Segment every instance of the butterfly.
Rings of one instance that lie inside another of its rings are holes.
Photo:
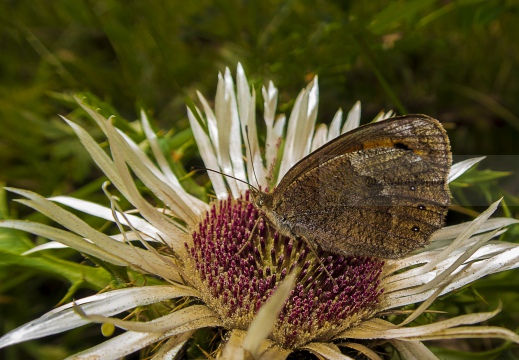
[[[321,147],[302,159],[289,170],[271,193],[252,189],[253,202],[275,226],[281,235],[303,238],[315,247],[331,253],[345,255],[363,255],[384,258],[399,258],[427,244],[432,234],[443,226],[450,199],[447,180],[452,160],[448,136],[440,122],[426,115],[408,115],[365,125],[342,135]]]

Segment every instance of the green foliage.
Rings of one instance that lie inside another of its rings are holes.
[[[83,283],[85,287],[89,287],[96,290],[100,290],[110,282],[110,278],[106,272],[101,269],[79,264],[52,256],[46,255],[22,256],[20,250],[28,250],[31,248],[25,246],[29,241],[25,235],[19,232],[2,230],[0,241],[0,267],[4,269],[1,275],[8,275],[7,269],[11,269],[18,267],[23,267],[28,271],[34,273],[45,273],[55,277],[59,277],[73,284],[79,283]],[[6,276],[5,281],[9,278],[8,284],[12,283],[14,279]],[[6,282],[3,282],[2,288],[6,287]]]
[[[499,180],[511,176],[512,172],[494,171],[490,169],[480,170],[478,168],[479,164],[478,164],[467,171],[449,185],[452,191],[453,201],[455,203],[465,207],[472,207],[477,206],[481,207],[486,206],[488,207],[490,204],[503,196],[503,191],[499,186]]]
[[[460,0],[451,2],[419,1],[338,2],[334,1],[199,1],[195,2],[89,1],[3,1],[1,8],[3,55],[0,61],[1,85],[0,116],[4,125],[0,145],[1,179],[10,185],[33,189],[45,194],[65,192],[91,180],[95,172],[72,134],[56,115],[67,115],[77,107],[55,95],[86,90],[112,106],[108,115],[120,113],[123,118],[136,119],[141,106],[160,124],[159,128],[184,130],[188,127],[185,110],[186,98],[197,99],[194,90],[198,89],[210,99],[216,84],[216,72],[228,65],[233,71],[240,60],[257,88],[268,79],[273,79],[281,91],[280,109],[289,110],[296,93],[315,74],[320,74],[321,94],[320,121],[329,121],[338,107],[348,109],[357,99],[363,102],[364,121],[370,120],[380,109],[427,113],[451,124],[454,152],[463,154],[514,153],[513,140],[519,127],[517,95],[519,80],[514,71],[519,56],[516,50],[517,4],[511,1]]]

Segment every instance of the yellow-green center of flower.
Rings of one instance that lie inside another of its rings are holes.
[[[192,234],[192,245],[185,244],[191,257],[187,264],[193,275],[192,280],[201,292],[203,299],[209,307],[219,314],[225,326],[230,329],[247,329],[257,312],[284,278],[294,269],[297,274],[296,284],[285,304],[271,335],[271,339],[283,347],[293,349],[312,341],[330,341],[340,332],[372,316],[378,309],[379,296],[383,292],[379,285],[379,277],[384,263],[379,259],[360,256],[342,256],[318,251],[320,262],[304,242],[280,235],[251,202],[247,193],[242,199],[215,202],[199,225],[199,230]],[[325,265],[328,275],[323,269]]]

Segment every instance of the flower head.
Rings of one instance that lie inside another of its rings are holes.
[[[257,188],[275,187],[290,168],[303,157],[327,142],[359,125],[361,104],[354,105],[343,125],[342,110],[338,112],[329,126],[316,126],[318,95],[317,77],[298,95],[284,135],[286,119],[283,115],[276,116],[277,90],[272,83],[263,89],[265,134],[264,147],[260,146],[258,130],[256,126],[255,92],[250,90],[243,69],[239,65],[236,87],[229,71],[220,76],[214,111],[199,93],[203,110],[188,108],[188,115],[199,150],[207,168],[219,172],[208,172],[216,199],[208,205],[185,191],[157,146],[157,140],[144,113],[141,121],[155,159],[151,161],[138,146],[98,113],[80,103],[104,132],[110,144],[110,157],[80,126],[65,118],[96,162],[117,189],[135,208],[136,212],[122,212],[115,197],[110,195],[111,208],[68,197],[44,198],[29,191],[10,189],[26,198],[22,202],[51,218],[68,230],[63,230],[36,223],[8,220],[1,222],[0,226],[28,231],[113,264],[162,279],[165,284],[136,286],[100,293],[60,307],[0,338],[0,347],[61,332],[91,322],[112,324],[128,331],[72,357],[114,359],[160,342],[154,349],[155,358],[171,358],[183,347],[196,330],[209,327],[225,329],[228,335],[213,355],[224,358],[244,358],[247,352],[255,358],[285,358],[294,350],[306,350],[325,358],[336,358],[340,353],[339,346],[356,350],[373,359],[380,358],[365,340],[388,341],[406,358],[433,356],[420,340],[489,336],[519,342],[519,336],[506,329],[471,325],[489,319],[495,312],[464,315],[420,326],[407,327],[439,296],[464,286],[485,275],[519,266],[519,247],[511,243],[491,242],[492,238],[505,231],[502,227],[515,222],[511,219],[488,219],[497,206],[497,202],[472,222],[444,228],[435,234],[429,246],[400,259],[384,260],[371,257],[327,253],[280,232],[251,201],[248,183]],[[119,234],[109,236],[91,227],[56,203],[111,221],[119,227]],[[122,320],[113,316],[138,307],[153,307],[155,316],[144,319]],[[141,194],[135,183],[136,176],[165,207],[160,209]],[[450,181],[475,163],[468,161],[452,166]],[[409,315],[397,325],[383,319],[393,312]],[[420,303],[413,312],[401,312],[402,307]]]
[[[257,312],[289,273],[297,274],[296,283],[281,311],[271,337],[279,345],[286,348],[296,348],[317,339],[328,339],[364,319],[370,318],[376,310],[381,290],[378,279],[384,262],[375,258],[349,256],[345,257],[330,254],[317,260],[306,244],[278,234],[275,228],[261,217],[259,211],[249,201],[247,193],[237,200],[229,199],[213,204],[205,219],[201,222],[199,230],[193,233],[193,246],[186,245],[191,256],[187,262],[188,272],[195,274],[196,288],[200,290],[202,299],[212,309],[217,312],[227,328],[247,330]],[[327,267],[328,275],[321,267]]]

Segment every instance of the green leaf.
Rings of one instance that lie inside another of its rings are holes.
[[[473,168],[466,172],[458,178],[451,183],[459,186],[475,184],[491,181],[503,178],[511,175],[511,172],[497,171],[489,170],[491,169],[480,170]]]
[[[433,0],[416,0],[412,1],[400,1],[390,2],[388,6],[374,16],[368,28],[375,34],[381,34],[389,32],[398,27],[403,23],[411,22],[421,13],[432,6],[436,2]]]
[[[74,262],[62,259],[56,256],[48,255],[43,252],[22,256],[22,253],[32,248],[32,243],[23,233],[3,228],[0,232],[0,267],[5,269],[15,267],[21,267],[37,273],[43,273],[69,281],[72,284],[83,282],[85,286],[95,290],[99,290],[105,287],[110,283],[111,279],[110,275],[103,269],[82,264],[78,264]]]
[[[489,360],[501,358],[505,350],[510,349],[513,345],[510,343],[506,343],[490,351],[474,352],[469,352],[453,350],[445,348],[440,348],[433,346],[429,347],[440,359],[459,360],[472,360],[476,359]]]

